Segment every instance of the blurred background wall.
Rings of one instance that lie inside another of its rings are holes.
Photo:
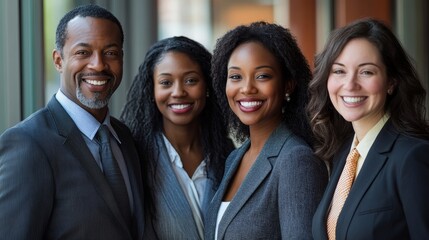
[[[212,51],[217,38],[235,26],[262,20],[279,24],[290,29],[295,36],[310,65],[313,65],[314,57],[322,48],[331,30],[362,17],[374,17],[384,21],[390,26],[414,61],[424,86],[428,89],[429,83],[429,20],[428,13],[429,5],[427,0],[144,0],[60,0],[14,0],[16,1],[0,1],[0,77],[0,133],[45,105],[59,88],[59,74],[55,71],[52,61],[52,52],[54,48],[56,27],[60,18],[68,11],[78,5],[92,3],[98,4],[112,11],[122,23],[125,33],[124,56],[124,72],[122,84],[113,97],[110,106],[113,116],[119,116],[125,101],[128,89],[150,45],[159,39],[172,36],[185,35],[198,41]],[[429,108],[429,98],[427,98],[427,108]]]

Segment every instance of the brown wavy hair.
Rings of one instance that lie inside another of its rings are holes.
[[[378,20],[370,18],[364,18],[356,21],[346,26],[333,31],[330,36],[323,51],[315,57],[314,77],[309,86],[310,99],[307,108],[313,133],[315,134],[315,153],[324,160],[330,160],[341,146],[345,139],[349,138],[354,132],[351,123],[346,121],[335,109],[330,100],[327,88],[327,83],[332,65],[348,42],[357,38],[364,38],[373,44],[379,51],[386,69],[388,79],[394,82],[395,88],[392,94],[387,96],[385,111],[390,113],[390,119],[398,132],[420,138],[429,139],[429,126],[425,119],[425,102],[426,92],[421,83],[411,60],[393,33],[385,24]]]

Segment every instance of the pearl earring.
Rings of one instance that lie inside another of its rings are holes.
[[[288,102],[290,102],[291,98],[289,93],[286,93],[285,96],[285,100]]]

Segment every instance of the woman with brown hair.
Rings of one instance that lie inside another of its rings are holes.
[[[330,181],[313,220],[313,235],[315,239],[427,239],[429,235],[429,192],[427,188],[429,181],[429,128],[424,116],[425,112],[424,103],[426,93],[409,58],[397,39],[388,27],[379,21],[372,19],[363,19],[336,30],[332,33],[323,51],[316,57],[314,78],[309,87],[311,97],[308,107],[313,131],[316,137],[316,153],[323,159],[332,162],[332,172]]]

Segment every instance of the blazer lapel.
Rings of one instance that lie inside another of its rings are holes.
[[[52,114],[54,120],[56,124],[59,134],[64,137],[64,143],[65,148],[69,149],[70,153],[73,154],[87,172],[88,177],[93,180],[95,189],[101,196],[112,211],[114,215],[117,219],[121,219],[119,223],[124,229],[128,229],[118,208],[112,192],[100,169],[85,143],[81,133],[73,121],[56,99],[54,96],[48,104],[48,108]]]
[[[388,159],[385,153],[391,151],[393,145],[398,135],[394,130],[389,120],[378,135],[375,141],[369,151],[361,170],[354,183],[350,191],[349,196],[344,204],[343,209],[339,217],[338,221],[342,223],[337,229],[337,239],[346,239],[347,230],[359,204],[364,195],[383,167]]]
[[[117,120],[112,118],[111,121],[112,126],[115,130],[118,136],[121,141],[120,148],[125,162],[127,167],[127,173],[128,171],[130,185],[132,190],[134,206],[134,213],[136,213],[136,207],[140,207],[142,200],[142,196],[139,194],[142,193],[142,177],[140,173],[141,167],[139,163],[139,158],[136,149],[134,148],[135,144],[129,137],[124,134],[124,130],[116,123]]]
[[[246,201],[250,195],[254,191],[249,189],[247,191],[241,190],[245,187],[244,184],[247,178],[247,175],[239,189],[236,193],[233,199],[228,207],[219,223],[218,232],[218,239],[222,239],[227,227]],[[247,140],[240,148],[235,156],[235,157],[225,176],[225,180],[222,183],[216,195],[219,205],[222,201],[224,195],[240,163],[244,154],[248,149],[250,145],[250,141]],[[215,220],[214,221],[215,224],[217,216],[213,216]],[[257,159],[254,164],[255,166],[259,159]],[[216,232],[212,235],[215,236]],[[248,174],[249,176],[251,169]],[[252,185],[252,190],[254,187]]]
[[[222,180],[220,184],[218,189],[209,204],[207,211],[209,213],[205,218],[204,224],[206,225],[205,230],[205,235],[206,239],[214,239],[215,235],[215,228],[217,221],[217,217],[219,208],[226,191],[233,176],[239,164],[242,157],[249,147],[250,146],[249,141],[246,141],[241,147],[231,152],[227,159],[225,163],[225,172]],[[219,226],[219,232],[221,227],[226,228],[221,226],[222,224],[222,220]],[[224,233],[225,229],[222,230]]]
[[[143,226],[144,222],[143,215],[143,198],[142,194],[143,192],[143,188],[142,177],[140,173],[141,168],[137,151],[135,148],[135,144],[130,136],[124,133],[129,130],[121,128],[121,125],[117,124],[118,119],[111,118],[111,124],[118,136],[121,141],[120,148],[127,168],[128,176],[133,198],[133,218],[135,222],[134,227],[137,232],[137,236],[143,236],[143,230],[138,227]]]
[[[185,226],[194,225],[195,228],[183,229],[185,232],[191,229],[197,229],[192,213],[191,207],[190,206],[172,168],[170,160],[165,146],[164,141],[159,134],[157,138],[157,143],[159,151],[159,156],[156,169],[157,173],[156,175],[158,179],[156,183],[163,186],[157,186],[154,188],[158,189],[160,195],[161,195],[168,206],[172,206],[168,211],[175,212],[180,212],[179,215],[181,216],[185,216],[184,219],[179,220],[183,223],[179,225]],[[183,222],[187,222],[184,225]],[[199,233],[194,233],[197,235]]]
[[[249,171],[243,182],[224,214],[219,224],[218,237],[222,239],[227,227],[233,219],[268,175],[269,175],[272,169],[271,157],[277,157],[281,149],[289,137],[290,133],[285,126],[281,124],[270,136],[253,165]],[[227,179],[226,183],[223,187],[222,196],[224,196],[225,192],[241,161],[244,154],[250,146],[250,141],[247,141],[243,146],[243,148],[237,155],[233,165],[227,174]],[[279,140],[283,138],[283,141]]]
[[[351,140],[346,142],[338,155],[334,157],[333,164],[333,171],[330,177],[328,185],[322,198],[320,202],[317,210],[314,216],[313,225],[313,229],[316,229],[313,235],[321,237],[317,239],[328,239],[326,225],[327,215],[331,205],[332,198],[340,176],[345,164],[345,160],[348,154],[350,145],[351,144]]]
[[[204,202],[203,200],[201,209],[202,211],[203,223],[206,216],[208,209],[208,207],[212,199],[216,192],[218,186],[214,186],[216,185],[214,181],[213,182],[214,177],[210,177],[211,174],[213,174],[209,171],[207,172],[208,176],[206,188],[204,194]]]

